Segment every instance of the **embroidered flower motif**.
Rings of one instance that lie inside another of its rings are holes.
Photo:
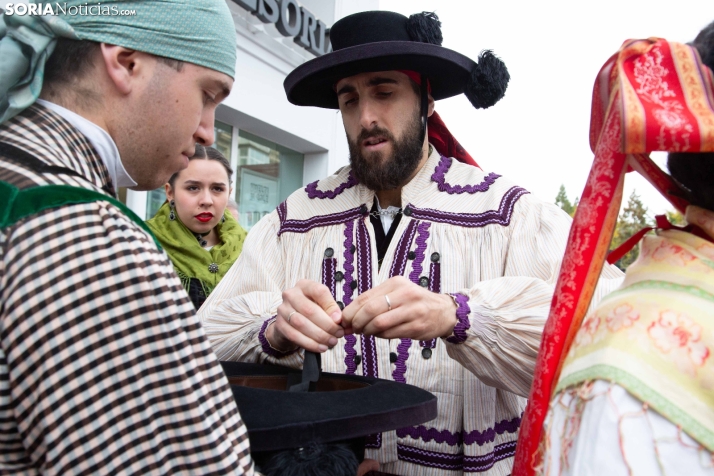
[[[702,367],[710,355],[710,350],[701,340],[702,327],[685,314],[669,310],[660,313],[659,319],[651,324],[648,329],[648,333],[655,347],[661,352],[668,355],[676,364],[680,370],[690,375],[696,375],[696,367]]]
[[[698,252],[705,256],[710,260],[714,260],[714,247],[712,244],[708,243],[704,243],[696,248]]]
[[[636,320],[640,317],[639,312],[635,311],[629,304],[622,304],[609,312],[606,318],[606,324],[608,329],[613,332],[616,332],[623,328],[628,328],[632,326]]]
[[[656,261],[665,261],[669,264],[679,267],[685,266],[696,259],[696,257],[681,247],[662,239],[662,241],[652,254],[652,259]]]
[[[653,111],[653,114],[659,123],[670,131],[677,131],[681,129],[687,122],[686,120],[680,112],[673,109],[665,110],[667,109],[658,109]]]
[[[669,72],[667,68],[662,65],[663,55],[658,47],[654,47],[649,54],[640,56],[635,62],[634,67],[634,79],[639,85],[635,92],[642,97],[642,98],[660,106],[666,107],[666,102],[662,99],[665,97],[676,97],[675,93],[670,90],[668,83],[664,79]]]
[[[575,338],[576,346],[585,346],[593,343],[597,341],[596,334],[600,326],[601,319],[595,315],[585,318]]]

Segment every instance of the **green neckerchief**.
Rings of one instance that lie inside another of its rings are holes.
[[[207,250],[201,247],[195,236],[177,217],[174,221],[169,219],[170,206],[165,202],[155,216],[146,222],[166,252],[183,284],[184,288],[188,291],[190,278],[194,278],[200,281],[206,296],[213,290],[239,256],[247,233],[226,209],[224,216],[226,221],[216,226],[220,243]]]

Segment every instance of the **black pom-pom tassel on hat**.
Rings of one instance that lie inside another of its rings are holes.
[[[475,108],[480,109],[484,109],[492,106],[504,97],[510,78],[508,71],[504,63],[489,50],[485,50],[479,55],[478,62],[472,70],[464,92],[466,96]]]
[[[411,39],[418,42],[434,44],[441,47],[443,40],[441,29],[441,23],[435,13],[431,12],[421,12],[410,16],[407,21],[406,26],[407,31]]]

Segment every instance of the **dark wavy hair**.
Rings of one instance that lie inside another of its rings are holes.
[[[206,147],[196,143],[194,156],[189,158],[189,161],[199,159],[217,161],[222,164],[226,171],[230,182],[233,173],[230,162],[228,160],[223,154],[213,147]],[[176,179],[181,171],[173,173],[168,182],[173,188]]]
[[[667,166],[671,175],[680,186],[684,197],[693,205],[714,211],[714,152],[691,153],[672,152],[668,154]],[[714,21],[702,30],[691,44],[696,48],[704,64],[714,72]]]

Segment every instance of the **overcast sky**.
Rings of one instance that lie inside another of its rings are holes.
[[[543,199],[553,202],[560,185],[564,184],[571,200],[582,192],[593,158],[588,139],[592,87],[597,73],[606,60],[617,51],[624,40],[631,38],[663,37],[671,41],[690,42],[714,17],[713,0],[647,0],[549,1],[405,0],[380,0],[380,8],[408,15],[421,11],[435,11],[442,22],[444,46],[476,59],[482,49],[491,49],[507,64],[511,77],[506,97],[488,110],[475,110],[463,95],[437,102],[436,109],[453,134],[484,169],[503,174]],[[634,187],[653,215],[674,208],[639,176],[632,172],[625,179],[625,201]],[[652,157],[662,165],[666,155],[659,153]]]

